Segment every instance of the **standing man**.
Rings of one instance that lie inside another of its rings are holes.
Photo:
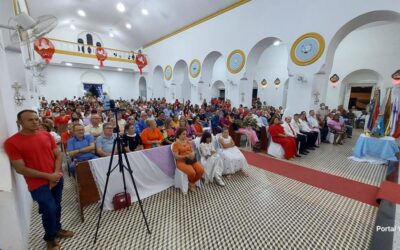
[[[53,138],[48,132],[39,131],[39,118],[36,112],[32,110],[23,110],[17,114],[17,123],[21,126],[22,130],[9,138],[4,142],[4,147],[10,159],[12,167],[20,174],[24,176],[33,200],[39,203],[39,213],[42,214],[42,222],[45,232],[44,239],[47,243],[47,249],[60,249],[60,245],[56,238],[65,238],[72,237],[74,233],[61,228],[61,204],[63,185],[63,176],[61,167],[62,161],[62,155]]]

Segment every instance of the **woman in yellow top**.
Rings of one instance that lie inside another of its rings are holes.
[[[176,141],[172,145],[172,149],[176,162],[177,168],[185,173],[188,177],[189,183],[189,187],[190,191],[194,192],[196,191],[196,187],[195,183],[202,178],[204,173],[204,169],[200,162],[196,161],[196,157],[192,147],[192,143],[188,141],[186,133],[187,133],[186,128],[179,128],[176,134]]]
[[[163,140],[163,136],[161,132],[157,127],[155,120],[149,119],[145,121],[147,122],[146,123],[149,127],[143,130],[140,136],[142,141],[143,147],[145,149],[147,149],[160,146]]]
[[[173,119],[171,123],[171,127],[175,129],[177,129],[179,126],[180,125],[179,121],[178,117],[179,119],[178,115],[174,115]]]

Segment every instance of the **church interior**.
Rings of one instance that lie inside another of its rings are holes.
[[[398,0],[311,1],[233,0],[216,1],[208,0],[76,0],[60,1],[38,0],[1,0],[0,8],[0,163],[0,250],[25,249],[362,249],[383,250],[400,248],[400,186],[399,182],[400,132],[400,4]]]

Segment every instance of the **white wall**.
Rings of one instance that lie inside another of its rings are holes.
[[[83,30],[78,28],[74,30],[70,29],[69,27],[63,26],[58,26],[48,34],[47,33],[47,37],[52,38],[69,41],[72,42],[77,42],[78,35],[82,32],[86,31],[88,30]],[[97,34],[101,39],[103,48],[104,47],[113,48],[123,50],[127,50],[129,51],[135,49],[132,47],[128,47],[126,46],[120,41],[118,39],[109,37],[108,34],[103,34],[95,32],[89,31],[88,32]]]
[[[258,96],[262,102],[266,101],[267,105],[271,105],[277,107],[282,105],[284,89],[284,84],[288,76],[287,66],[288,62],[288,51],[286,46],[283,45],[279,46],[270,46],[262,53],[257,66],[256,70],[256,74],[255,78],[258,84]],[[260,84],[263,79],[267,80],[268,84],[266,88],[261,88]],[[274,82],[276,78],[279,78],[281,82],[280,88],[276,88]]]
[[[173,65],[179,60],[183,59],[188,62],[195,58],[203,60],[210,51],[219,51],[226,57],[233,49],[242,49],[247,55],[253,46],[259,41],[267,37],[278,37],[290,48],[294,41],[300,36],[309,32],[319,32],[325,39],[326,45],[330,44],[336,33],[347,23],[358,16],[371,11],[378,10],[400,11],[400,6],[397,0],[378,1],[372,0],[353,0],[321,1],[301,0],[297,1],[283,0],[278,2],[270,0],[254,0],[239,7],[154,45],[145,50],[151,60],[150,73],[157,64],[163,67],[168,64]],[[289,81],[288,104],[293,109],[304,110],[313,106],[312,96],[313,90],[320,87],[322,78],[315,77],[328,59],[326,49],[321,58],[313,64],[308,66],[298,66],[289,60],[287,67],[291,76]],[[243,69],[239,74],[226,73],[228,77],[238,84],[227,91],[227,98],[232,100],[233,105],[237,106],[240,101],[239,83],[244,71]],[[295,78],[298,73],[306,76],[307,84],[299,84]]]
[[[342,79],[335,88],[328,82],[328,93],[326,99],[326,104],[331,107],[335,107],[342,104],[345,99],[343,90],[346,84],[353,83],[363,83],[367,84],[376,83],[383,89],[392,86],[391,80],[391,76],[400,66],[399,60],[400,56],[400,35],[398,31],[400,30],[400,23],[393,22],[359,29],[349,34],[340,44],[336,52],[331,75],[335,73]],[[362,71],[361,74],[351,74],[362,69],[372,70],[376,72],[378,76],[370,71]]]
[[[111,98],[115,99],[120,98],[127,99],[138,98],[139,94],[138,79],[139,81],[138,73],[131,73],[108,71],[101,70],[76,68],[61,66],[50,65],[44,70],[46,77],[47,84],[39,86],[41,96],[44,96],[48,99],[53,100],[64,99],[65,97],[70,98],[74,96],[83,96],[84,92],[81,80],[81,76],[88,71],[93,71],[103,76],[105,82],[103,88],[104,91],[108,92]]]

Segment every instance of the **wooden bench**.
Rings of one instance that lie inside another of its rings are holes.
[[[261,134],[260,139],[261,145],[260,149],[261,151],[266,153],[268,148],[268,136],[267,129],[264,127],[262,127],[261,130]]]
[[[229,128],[229,134],[237,147],[240,147],[240,142],[241,134],[234,130],[232,125],[230,125]]]
[[[78,162],[75,170],[76,176],[76,189],[77,189],[79,209],[80,209],[81,222],[84,222],[84,217],[83,208],[94,203],[96,203],[100,200],[100,196],[94,179],[88,161]]]

